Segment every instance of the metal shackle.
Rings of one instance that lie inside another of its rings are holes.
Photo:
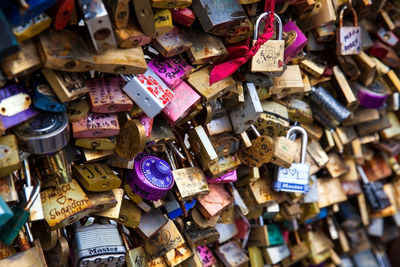
[[[339,26],[340,28],[343,27],[343,21],[344,13],[346,9],[350,9],[353,15],[353,26],[356,27],[358,26],[358,17],[356,12],[354,8],[350,5],[346,5],[341,9],[339,17]]]
[[[298,134],[299,132],[302,136],[302,143],[301,150],[300,163],[305,163],[306,157],[307,146],[308,140],[308,135],[304,128],[303,128],[299,126],[292,126],[288,131],[286,137],[287,138],[289,139],[290,135],[297,132]]]
[[[268,11],[263,13],[258,17],[258,18],[255,25],[254,30],[253,40],[257,40],[258,37],[259,25],[262,19],[268,15],[269,15],[270,12]],[[278,36],[277,40],[282,40],[283,29],[282,28],[282,22],[279,16],[275,13],[274,12],[275,19],[278,23]]]

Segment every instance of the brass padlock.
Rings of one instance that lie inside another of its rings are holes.
[[[10,134],[10,135],[1,136],[0,139],[0,152],[2,156],[1,155],[0,162],[0,177],[4,177],[21,168],[21,161],[19,156],[19,152],[17,140],[15,135]]]
[[[283,30],[282,29],[282,22],[280,18],[277,14],[274,13],[275,19],[278,23],[278,27],[277,40],[269,40],[263,44],[257,52],[253,57],[251,61],[251,72],[263,72],[274,73],[276,74],[282,72],[284,69],[284,51],[285,43],[282,37]],[[254,31],[253,42],[253,46],[256,42],[258,37],[259,26],[261,21],[264,17],[269,16],[270,12],[265,12],[259,16],[256,22]]]
[[[258,119],[254,124],[258,131],[263,135],[267,135],[273,137],[282,135],[286,135],[286,133],[289,127],[289,118],[287,108],[281,104],[273,101],[262,101],[261,103],[263,108],[263,112]]]
[[[214,148],[207,135],[203,127],[204,126],[195,126],[194,128],[190,130],[189,135],[189,141],[191,146],[191,150],[196,154],[203,168],[212,162],[215,162],[218,158]]]
[[[107,191],[112,189],[117,188],[121,185],[121,181],[118,176],[114,174],[114,173],[107,165],[98,163],[94,163],[90,164],[80,165],[74,168],[74,177],[80,181],[87,191]]]

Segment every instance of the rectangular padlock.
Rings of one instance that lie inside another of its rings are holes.
[[[40,58],[33,40],[29,40],[21,44],[20,47],[21,50],[12,56],[4,59],[2,62],[2,68],[4,72],[9,78],[13,78],[31,73],[41,67],[41,63]]]
[[[140,26],[142,30],[147,36],[151,36],[155,35],[155,20],[152,9],[150,0],[143,0],[139,1],[132,1],[133,6],[136,17]]]
[[[115,34],[118,46],[118,47],[123,48],[133,48],[145,45],[150,43],[152,38],[149,36],[145,35],[139,27],[140,26],[136,25],[133,21],[130,21],[126,27],[119,29],[115,29]]]
[[[336,21],[336,14],[332,1],[326,0],[317,0],[313,9],[305,16],[298,21],[298,26],[304,31],[308,31],[319,26],[322,26],[330,23]]]
[[[53,70],[47,68],[43,68],[41,71],[47,80],[56,95],[61,102],[68,102],[80,98],[84,95],[89,92],[89,88],[86,85],[84,78],[81,74],[77,73],[73,73]]]
[[[114,173],[107,165],[103,164],[95,163],[87,164],[83,165],[75,166],[73,174],[75,178],[79,180],[81,184],[85,187],[86,190],[98,192],[99,191],[108,191],[117,188],[121,185],[121,179],[116,175]]]
[[[51,22],[51,18],[44,13],[41,14],[35,17],[28,22],[18,26],[12,27],[12,31],[19,43],[20,42],[21,43],[37,35],[48,28],[50,26]]]
[[[164,81],[166,85],[172,89],[176,88],[181,82],[188,77],[192,69],[193,68],[180,57],[176,56],[167,58],[160,56],[153,57],[148,64],[149,68],[150,68]]]
[[[1,156],[0,161],[0,177],[4,177],[8,175],[21,168],[21,163],[19,153],[18,144],[15,135],[9,134],[10,135],[5,135],[0,137],[0,145],[2,158]],[[3,180],[5,179],[7,178],[3,178]]]
[[[205,166],[211,162],[215,162],[217,159],[217,155],[203,127],[201,126],[195,126],[194,128],[190,130],[189,135],[189,141],[191,146],[191,150],[197,155],[201,165]]]
[[[76,122],[73,122],[72,125],[73,136],[76,138],[102,137],[114,136],[119,134],[120,130],[118,119],[116,113],[104,114],[98,114],[92,113],[85,118]]]
[[[117,46],[113,31],[112,26],[109,15],[107,11],[103,2],[99,0],[79,0],[78,4],[83,14],[83,18],[88,29],[91,40],[96,51],[100,53],[110,48],[113,48]]]
[[[361,51],[361,29],[356,22],[358,21],[357,14],[352,6],[347,6],[347,5],[341,9],[339,17],[339,26],[336,30],[336,34],[337,38],[336,40],[337,48],[337,53],[343,55],[350,55],[359,54]],[[352,13],[354,22],[353,21],[354,26],[343,26],[343,21],[344,11],[349,8]]]
[[[210,73],[212,68],[211,66],[207,66],[191,74],[187,81],[207,102],[211,101],[215,99],[232,90],[236,85],[236,83],[232,76],[228,76],[228,77],[211,85],[209,83]]]
[[[237,242],[233,241],[230,241],[221,246],[215,251],[217,255],[226,267],[237,267],[242,266],[248,263],[249,259]]]
[[[50,30],[41,33],[38,37],[38,50],[44,67],[63,71],[76,72],[85,72],[93,69],[93,59],[85,40],[79,33],[68,30],[58,31]]]
[[[141,211],[139,207],[133,202],[129,200],[125,199],[122,199],[122,203],[118,219],[117,218],[118,223],[122,224],[127,227],[136,228],[138,228],[142,219]],[[143,216],[146,216],[147,212],[146,214],[143,214]]]
[[[230,205],[232,204],[233,200],[232,198],[227,191],[225,191],[222,185],[214,184],[209,184],[210,193],[207,195],[198,199],[198,201],[201,207],[201,209],[200,209],[202,213],[206,218],[210,218],[216,215],[217,215],[225,209]]]
[[[282,75],[278,77],[274,77],[273,80],[274,82],[272,88],[270,88],[270,93],[275,94],[280,93],[291,94],[304,92],[305,88],[302,76],[298,65],[288,65],[286,69],[282,74]]]
[[[96,71],[117,74],[123,74],[127,75],[134,74],[145,73],[147,68],[146,60],[145,62],[143,51],[141,47],[137,47],[133,48],[122,49],[116,48],[110,48],[98,54],[93,55],[93,69]]]
[[[167,33],[173,29],[172,19],[171,10],[169,9],[155,9],[154,12],[154,17],[155,37],[158,37],[163,35],[163,34]]]
[[[227,50],[222,41],[219,37],[200,31],[192,29],[185,29],[184,31],[185,35],[189,40],[192,44],[192,45],[187,52],[189,59],[192,64],[201,64],[212,63],[218,60],[218,59],[223,58],[228,55]]]
[[[11,84],[7,86],[0,89],[0,117],[2,124],[2,128],[6,129],[10,128],[27,120],[33,117],[38,114],[38,111],[31,106],[32,102],[31,98],[26,89],[22,84]]]
[[[173,29],[164,34],[157,37],[153,39],[152,43],[155,49],[156,49],[165,57],[172,57],[182,53],[188,50],[193,44],[186,38],[185,34],[176,27],[173,28]]]
[[[145,112],[148,117],[152,118],[162,111],[162,109],[171,101],[174,96],[174,94],[157,75],[153,70],[149,68],[144,74],[139,74],[132,77],[126,78],[128,82],[123,88],[124,92]]]
[[[117,221],[119,220],[123,202],[124,200],[124,190],[121,188],[113,188],[111,192],[113,193],[115,200],[117,203],[112,208],[102,211],[98,210],[100,211],[93,210],[94,209],[96,208],[95,203],[92,203],[93,205],[92,211],[91,213],[97,216],[99,216]],[[91,201],[90,197],[91,192],[89,192],[88,196]],[[139,216],[140,218],[140,214],[139,212]],[[131,211],[130,208],[129,211]],[[104,191],[107,192],[109,191]]]
[[[224,133],[216,135],[210,137],[210,140],[219,158],[220,157],[227,156],[235,153],[239,148],[240,144],[240,140],[229,133]]]
[[[173,9],[171,10],[172,18],[173,22],[188,28],[190,28],[194,22],[196,17],[193,11],[189,8],[180,8],[178,9]]]
[[[114,137],[110,137],[108,138],[79,138],[75,139],[75,146],[76,146],[89,149],[98,150],[114,150],[115,148],[116,142]]]
[[[288,112],[287,108],[283,105],[279,103],[272,101],[262,101],[261,103],[263,110],[263,112],[254,124],[257,129],[261,135],[267,135],[273,137],[281,135],[285,135],[289,127],[289,119]]]
[[[204,174],[200,168],[196,167],[187,167],[173,170],[173,175],[175,183],[177,187],[178,192],[178,196],[180,200],[184,201],[200,197],[205,195],[209,193],[209,190]]]
[[[246,14],[243,8],[238,1],[226,0],[228,1],[221,1],[197,0],[193,0],[192,8],[200,22],[205,32],[210,32],[215,34],[224,36],[228,32],[231,27],[239,24],[246,18]]]
[[[214,162],[210,162],[206,167],[206,173],[208,177],[213,178],[221,177],[221,176],[238,168],[241,163],[238,157],[234,155],[227,155],[229,156],[225,156],[218,158],[218,160]]]
[[[245,83],[244,90],[245,103],[242,103],[229,113],[231,120],[233,128],[236,134],[239,134],[247,130],[253,123],[257,121],[258,118],[263,111],[255,86],[251,83]]]
[[[58,229],[74,223],[91,212],[93,205],[75,179],[71,183],[59,185],[42,191],[40,194],[45,219],[50,228],[54,229]]]
[[[112,113],[128,111],[132,109],[133,105],[132,100],[120,89],[124,86],[124,81],[120,78],[106,78],[102,79],[91,79],[87,81],[87,85],[89,88],[89,95],[91,106],[91,111],[98,113]]]
[[[89,198],[93,205],[93,211],[96,212],[102,212],[110,209],[116,206],[118,203],[117,199],[112,190],[108,191],[100,192],[86,192],[88,198]]]
[[[184,244],[179,245],[175,248],[165,253],[164,257],[168,265],[169,266],[173,267],[178,265],[187,260],[192,256],[192,253],[188,246],[184,243]]]
[[[105,0],[104,3],[106,7],[110,17],[116,29],[120,29],[125,28],[128,24],[128,23],[130,12],[129,4],[130,0],[119,0],[115,1],[109,0]]]

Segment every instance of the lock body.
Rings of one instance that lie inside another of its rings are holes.
[[[107,191],[112,189],[117,188],[121,185],[121,181],[118,176],[114,174],[112,170],[105,164],[94,163],[92,164],[81,165],[74,168],[74,177],[80,181],[87,191]]]
[[[184,52],[190,48],[192,44],[186,37],[183,32],[176,27],[173,28],[173,29],[164,34],[153,39],[152,43],[155,48],[165,57],[170,57],[175,56]]]
[[[104,114],[96,113],[92,113],[86,117],[76,122],[73,122],[72,125],[73,137],[78,138],[103,137],[107,137],[114,136],[119,134],[120,130],[118,119],[115,113]]]
[[[34,88],[34,99],[33,103],[36,108],[46,111],[53,112],[62,112],[66,111],[67,107],[66,104],[60,103],[60,102],[56,96],[47,83],[44,79],[39,79],[35,81],[32,84]]]
[[[19,43],[20,42],[21,43],[37,35],[49,27],[51,23],[51,18],[44,13],[41,14],[35,17],[27,23],[12,28],[13,33],[16,37]]]

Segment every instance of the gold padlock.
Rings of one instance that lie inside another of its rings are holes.
[[[91,191],[96,191],[94,192],[113,190],[111,189],[117,188],[121,185],[121,181],[117,175],[115,175],[113,171],[107,165],[98,163],[90,163],[92,164],[79,165],[74,168],[74,175],[82,184],[86,190]]]

